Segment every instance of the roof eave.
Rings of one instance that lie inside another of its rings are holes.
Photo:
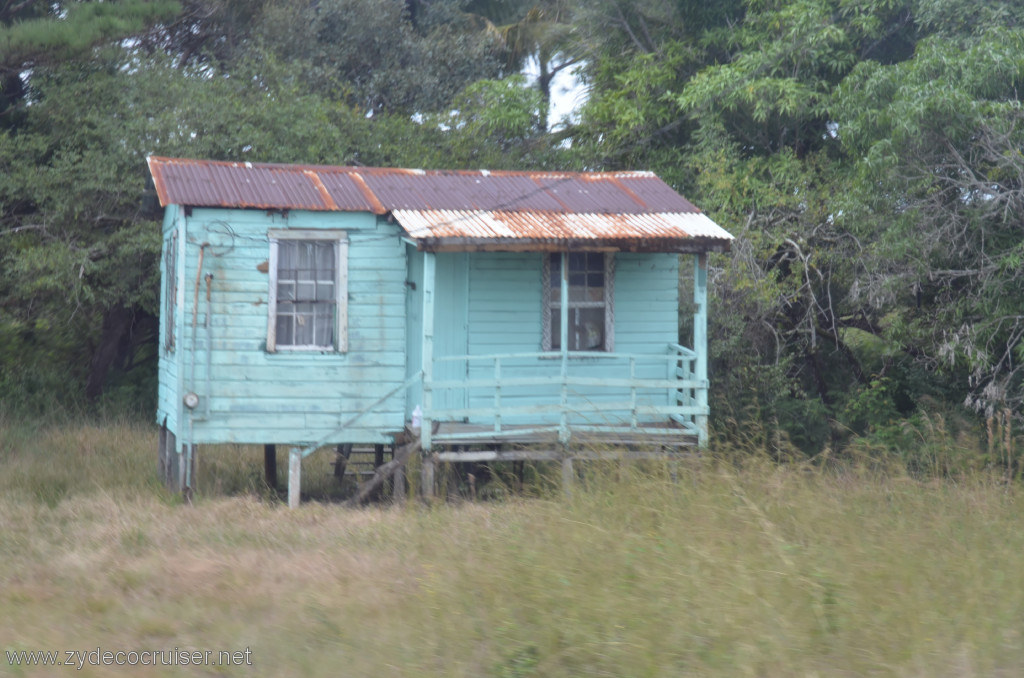
[[[621,238],[605,239],[583,238],[558,239],[514,238],[423,237],[414,239],[418,250],[432,252],[556,252],[569,250],[577,251],[699,254],[709,252],[728,252],[731,248],[731,240],[725,239],[697,238]]]

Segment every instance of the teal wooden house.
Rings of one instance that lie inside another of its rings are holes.
[[[603,173],[434,171],[220,162],[150,157],[149,166],[160,204],[164,207],[159,378],[160,464],[165,480],[182,489],[192,488],[196,445],[230,443],[276,444],[290,447],[289,488],[297,501],[302,458],[329,444],[391,445],[418,435],[427,474],[435,462],[587,458],[600,441],[635,449],[652,442],[659,451],[703,443],[707,435],[707,252],[728,250],[732,237],[653,174],[642,172]],[[679,267],[692,272],[695,308],[692,336],[679,343]]]

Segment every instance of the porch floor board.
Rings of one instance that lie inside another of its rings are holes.
[[[568,446],[582,455],[600,447],[697,447],[698,437],[681,428],[666,422],[639,423],[635,430],[626,428],[608,432],[574,431],[570,425],[571,438]],[[546,445],[559,447],[557,431],[537,431],[538,425],[503,426],[501,434],[496,434],[492,426],[454,422],[440,422],[433,434],[435,446],[449,446]],[[670,428],[675,430],[669,435],[663,431]]]

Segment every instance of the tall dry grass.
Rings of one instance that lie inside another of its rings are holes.
[[[570,498],[551,486],[537,499],[354,510],[315,501],[294,512],[247,486],[259,450],[229,448],[224,459],[207,453],[206,488],[195,507],[183,506],[155,484],[155,430],[128,424],[33,431],[6,423],[0,436],[0,649],[227,649],[252,651],[253,667],[155,667],[147,675],[394,676],[1017,676],[1024,665],[1024,523],[1018,486],[982,472],[927,483],[860,464],[823,471],[809,464],[780,464],[750,455],[741,464],[705,460],[677,466],[615,463],[581,465],[580,478]],[[56,675],[53,668],[13,669],[0,654],[0,675]],[[79,675],[129,675],[139,670],[86,666]],[[232,472],[233,454],[244,468]]]

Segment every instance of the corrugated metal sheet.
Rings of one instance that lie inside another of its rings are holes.
[[[244,163],[214,163],[202,161],[160,158],[151,156],[147,159],[161,205],[176,204],[195,206],[247,207],[269,209],[285,202],[297,209],[327,209],[326,202],[311,178],[301,172],[285,171],[279,167]]]
[[[162,205],[173,204],[209,206],[382,212],[397,209],[455,210],[521,210],[575,213],[632,213],[696,212],[700,211],[653,174],[647,172],[595,173],[444,171],[266,164],[175,159],[151,156],[148,161]]]
[[[634,238],[658,241],[689,239],[720,242],[726,248],[732,237],[651,172],[587,173],[539,172],[439,171],[226,162],[150,157],[148,161],[161,204],[290,210],[391,212],[413,239],[561,241],[627,241]]]
[[[479,241],[498,239],[518,239],[572,241],[588,240],[599,241],[694,239],[731,241],[733,237],[702,213],[608,214],[572,214],[549,212],[430,210],[394,210],[394,216],[413,239],[429,238],[434,239],[456,238]]]

